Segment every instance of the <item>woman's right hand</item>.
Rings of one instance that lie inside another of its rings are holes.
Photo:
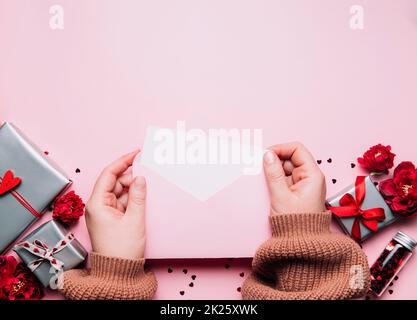
[[[325,211],[326,185],[324,176],[310,152],[300,143],[277,144],[270,147],[264,156],[264,169],[271,200],[271,214],[302,213],[319,213]]]
[[[117,160],[105,168],[97,180],[94,189],[86,207],[86,220],[93,251],[105,256],[136,260],[144,257],[145,243],[145,217],[146,183],[144,177],[138,176],[133,178],[131,172],[125,173],[131,166],[138,151],[126,155]]]

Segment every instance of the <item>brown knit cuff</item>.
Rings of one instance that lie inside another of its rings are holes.
[[[331,212],[326,211],[321,213],[304,213],[282,214],[277,214],[270,216],[270,221],[272,229],[272,233],[273,237],[302,237],[321,234],[330,233]]]
[[[91,264],[91,275],[95,277],[100,278],[104,280],[124,280],[133,279],[142,276],[144,273],[144,269],[145,259],[134,260],[112,257],[104,256],[94,252],[91,252],[89,257]]]

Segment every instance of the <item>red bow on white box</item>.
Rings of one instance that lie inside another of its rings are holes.
[[[351,217],[355,218],[352,226],[351,235],[354,240],[358,242],[362,242],[360,223],[361,223],[370,230],[374,232],[378,232],[378,223],[385,220],[385,210],[382,208],[376,208],[362,209],[362,205],[365,199],[366,193],[366,185],[364,176],[357,176],[355,183],[355,197],[348,193],[344,194],[342,198],[339,200],[340,206],[334,206],[326,205],[327,209],[333,212],[337,216],[341,218]]]

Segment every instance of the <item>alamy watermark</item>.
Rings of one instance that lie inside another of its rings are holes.
[[[364,10],[363,6],[359,5],[352,5],[350,8],[350,14],[351,14],[349,22],[350,29],[355,30],[363,30],[364,28]]]
[[[352,265],[350,269],[349,287],[354,290],[361,290],[363,289],[365,284],[364,277],[364,273],[363,266],[361,265]]]
[[[49,11],[50,16],[49,21],[49,27],[53,30],[60,30],[64,29],[64,8],[60,5],[57,4],[55,5],[50,6]]]
[[[162,128],[158,128],[152,138],[157,144],[154,150],[153,157],[154,162],[160,165],[244,165],[243,174],[248,175],[258,174],[262,166],[263,144],[262,142],[263,134],[261,129],[211,128],[206,131],[197,128],[187,129],[185,121],[177,121],[176,129]]]
[[[64,285],[64,272],[62,269],[58,270],[55,267],[51,266],[49,272],[51,275],[49,282],[49,288],[53,290],[62,290]]]

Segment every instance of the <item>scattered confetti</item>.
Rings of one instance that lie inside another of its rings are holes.
[[[332,183],[335,184],[336,184],[337,180],[336,179],[332,179]]]
[[[231,267],[229,264],[225,264],[225,268],[228,269]]]
[[[238,287],[237,290],[239,292],[241,292],[241,287]]]
[[[191,277],[193,281],[194,280],[196,279],[196,275],[192,275]]]
[[[81,171],[78,167],[75,171],[76,173],[80,173]]]
[[[173,269],[169,267],[168,269],[168,273],[172,273],[173,271]]]
[[[192,283],[191,281],[189,284],[189,287],[193,287],[194,285],[193,281]]]
[[[178,292],[181,294],[179,295],[184,295],[186,293],[183,291]]]
[[[330,158],[326,161],[329,163],[332,163],[332,158]]]
[[[354,163],[352,163],[350,164],[352,169],[356,167],[356,164]]]
[[[182,270],[184,274],[187,274],[188,272],[188,270],[186,269],[184,269]]]
[[[49,155],[49,152],[48,151],[44,151],[45,156],[46,155]]]
[[[389,294],[393,294],[393,290],[388,290]]]
[[[242,272],[238,275],[241,277],[244,277],[244,272]]]
[[[322,160],[317,160],[317,164],[319,164],[319,166],[322,162]]]
[[[399,278],[400,277],[396,276],[395,275],[394,280],[398,280]]]

